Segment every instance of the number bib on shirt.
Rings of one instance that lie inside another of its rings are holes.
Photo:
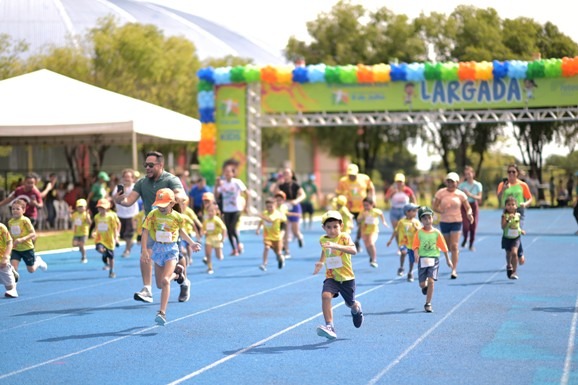
[[[167,231],[157,231],[156,234],[156,241],[159,242],[168,243],[172,242],[172,233]]]
[[[508,229],[507,234],[508,238],[515,238],[519,237],[519,233],[518,229]]]
[[[108,225],[107,223],[99,222],[97,226],[97,230],[101,232],[105,232],[108,231]]]
[[[364,222],[368,225],[372,225],[376,223],[376,218],[374,217],[373,217],[370,216],[366,217]]]
[[[430,267],[435,266],[435,258],[431,258],[423,257],[425,258],[420,258],[420,266],[423,267]]]
[[[211,222],[209,223],[207,223],[207,231],[214,231],[215,229],[215,224]]]
[[[335,269],[343,267],[343,262],[341,257],[329,257],[327,258],[326,259],[326,264],[327,268],[331,269]]]
[[[19,236],[21,233],[21,228],[18,226],[11,226],[10,231],[11,232],[13,236]]]
[[[80,218],[76,218],[78,219],[75,219],[74,224],[76,226],[81,226],[82,224],[82,220]]]

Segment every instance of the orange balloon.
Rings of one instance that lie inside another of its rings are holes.
[[[374,76],[373,69],[371,66],[367,66],[362,64],[358,64],[357,67],[357,78],[359,83],[373,83],[374,81]]]
[[[458,66],[458,78],[462,81],[475,80],[475,62],[460,62]]]

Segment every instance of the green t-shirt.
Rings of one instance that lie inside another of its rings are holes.
[[[509,218],[506,225],[503,230],[503,237],[509,239],[515,239],[521,236],[521,231],[520,222],[521,216],[519,212],[514,214],[503,214],[506,218],[510,217]]]
[[[312,181],[308,180],[304,182],[301,185],[306,195],[306,198],[302,201],[305,202],[310,203],[311,201],[312,196],[318,192],[317,186],[312,182]]]
[[[152,205],[156,198],[156,192],[162,188],[168,188],[172,190],[179,189],[184,189],[179,178],[169,172],[163,171],[163,172],[156,181],[146,177],[139,179],[135,184],[133,191],[136,191],[141,197],[143,202],[143,206],[146,216],[152,209]]]

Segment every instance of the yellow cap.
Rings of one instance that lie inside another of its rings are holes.
[[[358,175],[359,171],[359,170],[358,166],[354,164],[350,164],[347,168],[347,174],[350,175],[354,175],[354,176]]]
[[[395,182],[399,181],[401,182],[405,182],[405,177],[403,173],[397,173],[395,176],[394,180]]]
[[[78,199],[76,202],[76,207],[86,207],[87,205],[87,201],[84,199]]]

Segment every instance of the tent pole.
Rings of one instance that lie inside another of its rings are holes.
[[[137,165],[137,135],[133,128],[132,135],[132,167],[134,171],[138,170]]]

